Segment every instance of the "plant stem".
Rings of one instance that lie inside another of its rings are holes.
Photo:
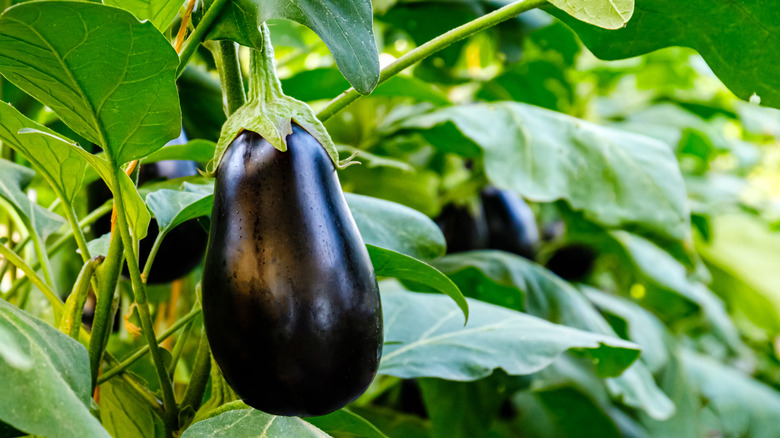
[[[174,380],[174,373],[178,362],[191,333],[193,326],[193,321],[189,321],[185,326],[176,342],[171,355],[172,357],[168,372],[172,380]],[[172,339],[170,338],[164,340],[163,345]]]
[[[173,431],[177,429],[178,415],[172,384],[168,375],[153,329],[153,324],[146,294],[145,285],[142,280],[137,261],[133,249],[133,241],[130,233],[124,206],[124,196],[119,182],[120,172],[125,173],[119,166],[113,166],[114,170],[111,174],[111,186],[115,188],[115,206],[118,220],[117,227],[122,240],[133,289],[134,297],[141,321],[142,329],[146,338],[157,373],[161,390],[163,394],[164,412],[164,420],[166,431],[166,436],[171,436]]]
[[[190,380],[181,403],[182,408],[189,406],[196,412],[199,408],[204,394],[211,370],[211,354],[210,349],[205,331],[202,331],[201,337],[196,355]]]
[[[63,208],[67,219],[72,229],[73,235],[76,241],[76,243],[81,253],[82,258],[85,263],[89,261],[92,258],[89,252],[86,240],[82,231],[81,226],[78,220],[73,205],[69,202],[65,202]]]
[[[98,256],[87,261],[80,272],[72,291],[66,302],[65,308],[65,312],[60,322],[59,327],[62,332],[69,335],[73,339],[78,340],[80,331],[84,306],[86,302],[91,281],[96,268],[101,264],[106,257]]]
[[[24,262],[21,258],[5,245],[0,245],[0,254],[17,268],[23,271],[27,278],[37,287],[41,290],[49,301],[54,311],[55,321],[58,321],[64,309],[64,304],[60,299],[58,295],[54,293],[48,285],[37,275],[33,269]]]
[[[242,74],[238,57],[237,46],[233,41],[218,41],[218,50],[215,51],[215,59],[222,87],[226,99],[226,114],[229,116],[242,106],[246,101],[246,96],[243,84]]]
[[[378,84],[382,83],[409,67],[456,42],[466,38],[476,33],[496,25],[529,10],[545,5],[546,0],[521,0],[503,7],[449,31],[410,51],[382,70],[380,76]],[[324,122],[343,109],[358,99],[362,97],[354,88],[350,88],[334,99],[317,115],[320,120]]]
[[[47,253],[45,252],[42,244],[37,234],[34,229],[30,220],[24,218],[23,220],[31,237],[41,270],[48,285],[53,288],[54,287],[53,278],[51,267]]]
[[[180,63],[177,69],[176,75],[177,79],[181,75],[193,54],[206,36],[212,25],[221,12],[228,0],[215,0],[206,12],[185,43],[180,55]]]
[[[130,366],[150,351],[149,345],[145,345],[113,368],[102,374],[100,376],[98,380],[98,384],[101,384],[115,376],[121,373]],[[180,319],[157,338],[157,343],[160,343],[170,336],[182,327],[190,322],[201,313],[201,309],[197,307]]]
[[[145,263],[142,275],[143,280],[146,281],[148,280],[152,265],[154,260],[161,245],[162,241],[165,236],[163,233],[159,233],[154,241],[153,246]]]

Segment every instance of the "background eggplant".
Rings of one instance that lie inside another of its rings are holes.
[[[557,249],[545,264],[548,269],[560,277],[569,281],[582,281],[590,274],[593,268],[597,255],[596,251],[592,248],[586,245],[577,243],[572,243]]]
[[[176,227],[166,235],[154,260],[154,265],[147,280],[148,284],[168,283],[186,275],[199,265],[206,250],[207,236],[203,229],[196,220],[190,220]],[[184,160],[164,160],[157,162],[142,164],[139,170],[138,186],[148,183],[198,175],[198,166],[196,162]],[[91,184],[89,190],[89,210],[97,208],[113,196],[109,189],[101,179]],[[139,265],[142,269],[150,253],[159,231],[156,220],[152,219],[146,237],[139,242]],[[110,232],[110,213],[96,221],[93,227],[96,237]],[[181,136],[168,144],[186,144],[187,138],[183,130]],[[126,265],[122,274],[128,276]]]
[[[360,396],[373,380],[379,364],[383,339],[381,306],[377,282],[367,251],[344,198],[333,163],[318,141],[299,126],[293,124],[293,133],[287,137],[288,152],[280,152],[256,133],[244,131],[229,146],[218,167],[210,234],[202,285],[203,310],[207,336],[215,359],[230,386],[251,406],[272,414],[294,416],[322,415],[337,410]]]

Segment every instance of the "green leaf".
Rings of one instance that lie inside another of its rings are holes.
[[[45,242],[47,237],[58,230],[66,222],[62,217],[40,206],[31,200],[22,190],[30,184],[35,174],[32,170],[0,158],[0,193],[0,197],[10,203],[20,216],[28,220],[36,234],[41,238],[41,242]]]
[[[129,12],[116,8],[88,2],[54,1],[39,1],[19,4],[4,11],[0,19],[0,72],[11,82],[49,107],[75,132],[105,149],[117,165],[142,157],[160,148],[169,140],[180,136],[181,118],[175,79],[178,57],[168,41],[148,22],[140,23]]]
[[[186,221],[210,214],[213,206],[213,187],[207,186],[206,190],[200,190],[199,187],[185,182],[183,191],[163,189],[150,193],[146,199],[147,205],[154,215],[159,226],[160,234],[164,235],[177,226]]]
[[[617,338],[615,331],[579,291],[541,266],[519,256],[499,251],[477,251],[451,255],[436,261],[436,266],[449,275],[461,289],[471,296],[487,302],[530,313],[554,322],[586,331]],[[627,405],[643,409],[651,416],[659,419],[668,418],[674,411],[674,405],[656,385],[650,372],[643,363],[637,362],[620,375],[620,370],[606,371],[599,369],[601,376],[617,376],[606,381],[610,393],[619,398]]]
[[[305,420],[320,429],[329,434],[341,437],[378,438],[389,438],[365,419],[346,408],[343,408],[330,414],[323,416],[306,418]]]
[[[454,283],[437,269],[417,259],[391,250],[368,244],[366,244],[376,276],[391,277],[403,280],[409,280],[424,285],[441,292],[452,298],[462,311],[467,323],[469,315],[469,307],[462,293]]]
[[[149,20],[163,34],[172,23],[176,16],[184,1],[182,0],[103,0],[104,4],[122,8],[131,12],[140,20]]]
[[[30,356],[22,350],[21,346],[16,341],[9,330],[3,326],[0,325],[0,359],[4,360],[9,367],[21,370],[28,370],[33,367],[33,362]]]
[[[773,335],[780,333],[780,294],[777,287],[780,281],[780,272],[777,268],[780,258],[777,249],[780,245],[780,237],[766,225],[746,215],[730,214],[713,218],[714,237],[710,245],[698,244],[697,248],[713,274],[713,289],[721,295],[739,319],[747,319],[757,326],[769,331]]]
[[[578,20],[606,29],[616,29],[624,27],[631,17],[634,11],[634,0],[549,0],[550,3]]]
[[[99,237],[88,242],[87,246],[90,253],[93,257],[98,255],[107,256],[109,250],[111,238],[111,233],[106,233]]]
[[[213,157],[215,152],[216,144],[212,141],[201,139],[196,139],[183,144],[173,144],[166,146],[151,154],[143,160],[144,164],[166,160],[190,160],[202,163],[208,163]]]
[[[638,347],[634,344],[615,338],[557,325],[529,315],[475,300],[469,300],[470,315],[468,324],[464,327],[457,316],[462,312],[447,298],[439,295],[414,293],[403,291],[390,291],[385,289],[382,299],[385,329],[385,344],[379,373],[405,378],[436,377],[449,380],[472,381],[489,375],[497,368],[501,368],[511,375],[522,375],[534,373],[548,366],[562,354],[570,349],[585,350],[593,357],[597,368],[606,373],[618,373],[626,369],[639,355]]]
[[[308,27],[317,33],[330,50],[340,70],[357,91],[363,94],[368,94],[376,87],[379,76],[378,54],[373,34],[372,7],[370,0],[334,0],[326,2],[315,0],[234,0],[226,5],[208,35],[208,39],[230,39],[242,45],[261,50],[263,46],[263,39],[258,30],[259,25],[272,18],[281,18],[295,21]],[[206,7],[210,6],[213,0],[206,0]]]
[[[659,237],[675,240],[687,240],[690,235],[690,222],[683,180],[675,156],[668,146],[652,138],[601,126],[559,113],[520,103],[499,102],[451,107],[403,120],[389,129],[410,129],[431,131],[425,137],[440,149],[474,157],[482,155],[488,179],[499,188],[513,190],[527,199],[540,202],[551,202],[562,198],[574,209],[582,212],[587,219],[606,227],[635,227]]]
[[[104,437],[110,436],[88,409],[91,393],[89,363],[87,351],[80,343],[61,333],[49,325],[14,307],[0,299],[0,326],[24,355],[30,358],[35,365],[31,367],[17,367],[7,360],[5,354],[0,355],[0,413],[0,420],[27,433],[53,438]]]
[[[396,203],[376,198],[349,193],[345,193],[345,197],[365,243],[397,252],[419,259],[428,260],[444,255],[446,248],[446,243],[443,235],[437,225],[423,213]]]
[[[120,379],[114,379],[103,383],[100,387],[100,417],[104,426],[113,438],[135,438],[139,437],[160,438],[165,437],[165,429],[162,421],[158,415],[154,413],[147,401],[138,396],[134,389],[127,383]]]
[[[573,29],[593,53],[600,58],[610,60],[630,58],[669,46],[683,46],[692,48],[698,51],[721,81],[739,97],[746,100],[754,93],[761,97],[762,104],[780,108],[780,77],[775,72],[776,54],[780,48],[780,40],[776,37],[780,32],[780,22],[777,18],[775,5],[767,2],[751,2],[724,0],[691,0],[683,2],[672,0],[636,0],[634,16],[623,29],[608,31],[575,20],[559,12],[552,11]]]
[[[669,310],[671,300],[681,298],[699,309],[713,331],[733,349],[737,352],[743,347],[738,333],[725,309],[723,302],[702,284],[688,280],[686,268],[665,251],[648,240],[624,231],[613,231],[609,233],[623,248],[626,256],[638,274],[650,288],[650,292],[644,298],[643,303],[662,315]]]
[[[777,435],[777,426],[780,422],[780,392],[750,377],[735,369],[727,367],[711,358],[691,352],[684,352],[681,357],[687,374],[693,385],[707,401],[707,410],[711,411],[714,422],[711,426],[725,436],[771,437]]]
[[[56,134],[44,126],[29,119],[5,102],[0,102],[0,140],[20,153],[29,161],[66,202],[72,203],[81,186],[87,162],[82,155],[71,149],[77,146],[69,142],[62,142]],[[19,135],[20,131],[25,128],[51,134],[52,135]]]
[[[229,438],[286,438],[290,437],[303,438],[317,438],[330,437],[325,433],[308,422],[296,417],[287,417],[270,415],[254,409],[243,409],[230,411],[194,424],[185,431],[181,438],[218,438],[222,437]]]

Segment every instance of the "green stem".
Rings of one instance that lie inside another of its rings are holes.
[[[521,0],[503,7],[449,31],[437,37],[407,53],[385,68],[381,72],[378,84],[382,83],[409,67],[439,51],[448,47],[454,43],[481,31],[496,25],[529,10],[537,8],[547,3],[547,0]],[[334,99],[317,115],[320,120],[324,122],[363,96],[358,93],[354,88],[350,88]]]
[[[72,234],[81,253],[82,258],[85,263],[93,259],[92,258],[88,249],[87,243],[74,209],[72,204],[69,202],[65,202],[63,208],[66,217],[72,229]]]
[[[246,102],[246,96],[243,83],[243,79],[237,49],[237,45],[231,41],[218,41],[218,50],[214,50],[214,56],[222,87],[226,99],[226,113],[228,116],[232,114]]]
[[[83,230],[105,214],[111,211],[113,204],[109,202],[95,210],[88,215],[79,222],[79,227]],[[66,234],[60,238],[47,248],[47,252],[49,256],[52,256],[67,243],[70,239],[74,238],[74,234]],[[27,277],[23,277],[15,282],[3,298],[4,300],[9,300],[14,296],[18,289],[22,287],[28,281]],[[38,260],[32,267],[33,270],[37,270],[40,266],[40,262]],[[21,251],[16,251],[16,247],[14,251],[18,254]],[[28,242],[26,240],[22,242]]]
[[[269,102],[278,100],[284,96],[281,84],[277,74],[275,62],[275,56],[269,29],[264,22],[259,29],[264,41],[262,51],[251,50],[250,58],[250,85],[249,90],[250,96],[250,100],[254,101],[263,99]]]
[[[183,330],[179,337],[176,341],[174,348],[171,354],[172,358],[168,370],[169,375],[173,381],[174,379],[174,373],[178,362],[182,354],[182,353],[192,331],[193,325],[193,321],[191,321],[185,325]]]
[[[150,351],[149,345],[145,345],[122,361],[117,365],[101,375],[98,380],[98,384],[101,384],[126,370],[130,366]],[[157,338],[157,343],[161,343],[170,336],[182,327],[190,322],[201,313],[201,309],[197,307],[190,312],[175,323]]]
[[[117,223],[115,228],[118,228],[123,244],[135,300],[140,317],[142,329],[147,341],[163,395],[164,411],[164,420],[166,431],[166,436],[171,436],[173,431],[177,429],[178,415],[172,384],[168,375],[153,329],[153,323],[144,284],[133,249],[133,242],[124,208],[124,196],[118,179],[124,171],[118,166],[113,165],[114,170],[111,174],[111,186],[115,188],[115,206],[117,214]]]
[[[96,302],[92,328],[92,334],[88,350],[90,362],[92,389],[96,387],[100,366],[114,320],[113,304],[123,260],[123,246],[122,241],[118,233],[112,233],[108,254],[98,273],[99,283],[101,287],[96,294]]]
[[[59,321],[61,315],[64,309],[64,305],[57,294],[55,294],[47,284],[37,275],[33,269],[24,262],[21,258],[5,245],[0,245],[0,254],[18,268],[23,271],[27,278],[40,290],[41,290],[49,301],[54,311],[55,321]]]
[[[193,366],[193,370],[186,390],[181,403],[182,409],[190,405],[194,411],[197,411],[200,406],[204,394],[211,370],[211,354],[210,349],[205,331],[203,331],[201,337]]]
[[[84,306],[86,302],[91,281],[96,268],[102,263],[105,257],[98,256],[85,263],[75,283],[71,293],[66,302],[64,315],[62,317],[59,327],[61,331],[78,341],[80,330]]]
[[[207,34],[210,30],[212,25],[222,11],[223,7],[227,4],[228,0],[215,0],[206,12],[201,20],[187,39],[179,55],[180,61],[176,74],[177,79],[181,75],[193,54],[194,54],[197,48],[205,38]]]
[[[39,265],[43,274],[47,284],[54,288],[53,277],[50,262],[47,254],[44,250],[43,246],[33,227],[31,222],[25,218],[23,220],[25,223],[34,246],[35,252],[39,262]]]
[[[159,233],[154,242],[153,246],[145,263],[142,275],[144,281],[148,280],[151,269],[154,259],[155,259],[165,235],[163,233]]]

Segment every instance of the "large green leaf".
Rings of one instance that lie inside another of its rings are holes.
[[[549,0],[550,3],[568,14],[572,17],[595,26],[607,29],[617,29],[625,26],[629,21],[633,13],[634,7],[634,0]]]
[[[447,295],[455,301],[463,313],[466,321],[468,320],[469,311],[468,304],[462,293],[452,281],[437,269],[426,263],[401,253],[372,245],[366,244],[376,276],[391,277],[403,280],[407,280],[424,285]]]
[[[40,206],[31,200],[22,190],[30,184],[35,174],[31,169],[21,166],[6,160],[0,159],[0,198],[8,201],[21,216],[28,220],[33,228],[32,232],[36,233],[44,243],[48,236],[57,231],[65,222],[62,217]]]
[[[165,430],[161,419],[151,408],[148,402],[139,396],[129,384],[120,379],[114,379],[104,383],[100,387],[100,415],[102,423],[113,438],[136,438],[140,437],[161,438],[165,436]]]
[[[0,140],[22,154],[66,201],[72,202],[81,185],[87,163],[84,157],[72,149],[74,145],[61,141],[57,136],[31,135],[18,134],[24,128],[55,134],[51,130],[29,119],[5,102],[0,102]]]
[[[780,79],[774,68],[777,63],[775,54],[780,50],[780,15],[774,3],[757,1],[709,0],[689,0],[682,2],[674,0],[636,0],[634,15],[625,28],[613,31],[607,31],[575,20],[562,13],[552,11],[579,34],[582,40],[597,57],[610,60],[633,57],[668,46],[686,46],[695,49],[702,55],[716,75],[740,98],[747,99],[754,93],[761,97],[762,103],[774,107],[780,107]]]
[[[582,212],[586,218],[605,227],[621,227],[632,226],[661,237],[676,240],[686,240],[690,235],[689,214],[683,180],[675,156],[667,145],[649,137],[601,126],[555,112],[525,104],[509,102],[450,107],[401,121],[387,129],[409,129],[429,131],[428,140],[441,149],[473,157],[483,156],[488,179],[499,188],[513,190],[526,198],[543,203],[563,199],[574,209]]]
[[[511,375],[531,374],[544,368],[565,352],[572,349],[585,350],[593,357],[596,367],[605,374],[615,375],[625,370],[639,355],[636,345],[613,337],[592,333],[554,324],[532,316],[475,300],[469,300],[470,316],[468,324],[464,326],[460,318],[460,309],[446,297],[432,294],[422,294],[403,291],[391,291],[386,287],[382,294],[385,330],[385,344],[379,373],[405,378],[432,377],[462,381],[476,380],[489,375],[497,368],[501,368]]]
[[[415,210],[393,202],[371,197],[347,193],[345,197],[365,243],[399,252],[420,259],[427,260],[436,258],[445,254],[446,244],[445,239],[438,226],[425,215]]]
[[[560,324],[612,337],[618,336],[607,322],[578,290],[539,265],[515,255],[499,251],[477,251],[447,256],[437,261],[436,266],[449,275],[469,296],[498,305],[517,310],[521,310]],[[625,404],[643,409],[651,416],[659,419],[668,418],[674,411],[674,406],[665,394],[657,387],[649,370],[644,363],[637,362],[619,376],[606,380],[607,387],[614,396],[622,399]]]
[[[254,438],[258,437],[269,438],[286,438],[290,437],[303,438],[325,438],[330,436],[311,424],[297,417],[287,417],[270,415],[254,409],[242,409],[230,411],[196,423],[187,429],[181,438]]]
[[[780,333],[780,291],[777,286],[780,282],[780,271],[777,267],[780,262],[780,255],[777,250],[780,246],[780,235],[770,230],[768,226],[746,215],[733,214],[714,218],[712,223],[714,232],[711,244],[701,244],[696,246],[709,266],[713,276],[713,289],[723,297],[739,318],[746,318],[757,326],[765,329],[774,334]]]
[[[130,13],[121,9],[88,2],[54,1],[40,1],[19,4],[8,9],[0,16],[0,71],[8,80],[52,109],[73,131],[104,148],[118,165],[142,157],[160,148],[169,140],[178,137],[181,129],[181,117],[175,79],[178,58],[170,44],[150,22],[141,23]]]
[[[140,20],[149,20],[160,32],[164,33],[171,24],[178,12],[184,1],[182,0],[103,0],[103,4],[119,7],[127,10],[131,12]]]
[[[259,25],[272,18],[288,19],[303,24],[317,33],[330,50],[337,64],[344,75],[357,91],[363,94],[369,94],[377,84],[379,76],[378,54],[373,34],[372,7],[370,0],[333,0],[326,2],[315,0],[234,0],[226,5],[208,36],[209,39],[231,39],[242,45],[260,50],[263,46],[263,40],[258,30]],[[213,0],[206,0],[206,6],[210,6]]]
[[[15,345],[20,354],[31,359],[32,363],[20,363],[16,361],[8,361],[5,354],[0,355],[0,421],[31,434],[53,438],[104,437],[110,436],[88,409],[91,392],[88,352],[81,344],[27,313],[12,306],[0,299],[0,325],[11,345]]]
[[[718,430],[722,436],[775,437],[778,431],[777,426],[780,422],[780,392],[744,374],[736,369],[727,367],[711,358],[690,352],[685,352],[681,357],[687,374],[693,385],[707,401],[706,409],[711,412],[711,428]]]

